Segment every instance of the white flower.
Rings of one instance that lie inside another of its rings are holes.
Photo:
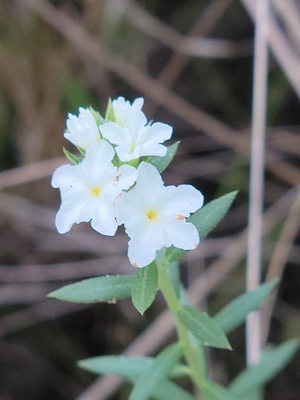
[[[138,115],[138,110],[134,113],[131,113],[132,119],[128,120],[125,126],[121,126],[114,122],[107,122],[100,126],[101,133],[107,140],[116,145],[116,153],[122,162],[127,162],[145,156],[162,156],[166,155],[167,149],[162,143],[170,138],[172,134],[172,127],[166,124],[158,122],[151,125],[142,125],[141,120],[143,119],[141,115]]]
[[[79,113],[78,117],[74,115],[69,113],[68,118],[66,123],[67,127],[67,131],[64,133],[64,137],[76,146],[78,146],[85,150],[92,144],[98,143],[101,139],[100,133],[95,118],[92,113],[90,109],[79,108]]]
[[[112,105],[117,123],[122,126],[126,125],[127,120],[130,119],[130,113],[133,111],[141,111],[142,108],[144,103],[144,99],[143,98],[139,98],[135,99],[133,103],[131,104],[122,97],[118,97],[118,98],[112,101]],[[146,121],[147,121],[145,116],[144,115],[143,121],[143,125],[145,125]]]
[[[124,224],[126,232],[130,238],[128,250],[128,257],[133,265],[139,267],[143,267],[151,263],[156,258],[156,251],[165,247],[174,246],[181,249],[188,250],[195,249],[199,242],[199,235],[197,229],[193,224],[186,221],[186,218],[203,206],[203,195],[191,185],[169,186],[165,187],[159,173],[155,167],[148,163],[142,162],[138,168],[138,176],[136,185],[128,192],[124,192],[116,201],[116,216],[119,224]]]
[[[165,156],[167,149],[162,143],[170,138],[172,134],[172,127],[166,124],[158,122],[151,125],[147,125],[147,118],[141,110],[143,103],[143,99],[139,98],[134,101],[132,105],[121,97],[112,102],[113,107],[116,119],[116,122],[106,122],[99,127],[102,134],[109,142],[116,145],[116,152],[119,158],[123,162],[127,162],[145,156]]]
[[[127,189],[134,184],[137,174],[137,170],[130,166],[124,165],[119,168],[115,167],[111,162],[115,154],[111,145],[103,139],[102,141],[88,148],[86,152],[86,156],[80,164],[76,165],[64,165],[60,167],[54,172],[52,180],[52,186],[60,189],[62,202],[61,206],[56,216],[55,224],[59,233],[65,233],[69,231],[74,223],[87,222],[91,221],[92,228],[102,234],[111,236],[115,234],[118,225],[115,218],[114,207],[114,202],[123,189]]]

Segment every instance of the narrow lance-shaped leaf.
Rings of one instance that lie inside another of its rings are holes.
[[[95,357],[79,361],[78,365],[82,368],[90,372],[97,374],[110,374],[122,376],[131,381],[136,382],[140,376],[148,367],[154,363],[155,359],[151,357],[131,357],[120,355],[122,356],[103,356]],[[176,384],[165,378],[161,383],[154,388],[153,395],[157,400],[172,400],[176,399],[185,400],[195,400],[192,396],[182,389]],[[167,376],[174,378],[185,376],[187,373],[186,366],[179,364],[175,365]]]
[[[48,296],[54,298],[65,301],[83,303],[89,303],[113,301],[116,299],[121,299],[130,297],[132,285],[134,280],[134,275],[118,275],[114,276],[105,276],[87,279],[73,284],[67,285],[50,293]]]
[[[217,348],[232,349],[225,335],[218,325],[211,317],[192,306],[181,306],[178,310],[176,314],[185,327],[197,338],[202,342],[204,346],[216,347]]]
[[[133,381],[135,381],[140,375],[143,372],[156,360],[152,357],[132,356],[119,355],[121,356],[97,356],[82,360],[77,363],[79,367],[97,375],[108,374],[122,376]],[[188,374],[188,369],[186,365],[182,364],[175,364],[168,375],[171,378],[177,378],[185,376]]]
[[[239,400],[232,396],[231,392],[225,388],[214,382],[208,381],[207,381],[204,386],[203,385],[202,392],[203,394],[205,399],[214,400]]]
[[[152,364],[141,374],[134,387],[128,400],[147,400],[155,391],[155,390],[164,380],[177,362],[182,354],[182,350],[181,346],[177,343],[171,345],[166,348],[157,356]]]
[[[224,333],[228,333],[240,325],[252,311],[257,310],[270,294],[274,288],[278,285],[278,280],[274,280],[261,285],[257,289],[253,291],[247,292],[235,299],[222,309],[214,318]]]
[[[239,374],[229,386],[230,391],[236,398],[242,398],[243,394],[257,387],[263,386],[273,378],[276,374],[282,370],[295,354],[299,347],[299,341],[295,339],[292,339],[274,348],[268,349],[263,352],[262,357],[259,363],[250,367]]]
[[[155,399],[160,400],[180,400],[197,400],[179,386],[169,380],[163,380],[155,389],[154,387],[153,395]]]
[[[151,264],[143,268],[137,269],[134,279],[132,287],[132,291],[131,295],[133,304],[138,311],[142,314],[148,309],[154,300],[158,289],[158,276],[156,263],[152,262]]]
[[[161,173],[166,169],[173,159],[176,153],[180,142],[177,142],[167,147],[167,152],[165,156],[161,157],[157,156],[153,156],[146,159],[147,162],[155,166],[160,173]]]
[[[203,207],[188,218],[187,221],[192,222],[196,227],[199,233],[200,238],[201,242],[208,234],[221,220],[225,215],[233,202],[237,194],[237,191],[233,191],[221,197],[210,202]],[[172,261],[182,258],[187,251],[181,250],[174,247],[168,248],[167,255],[169,260]]]
[[[237,191],[233,191],[214,200],[210,202],[191,216],[188,220],[194,224],[198,230],[202,241],[208,234],[223,218],[227,212],[234,200],[238,192]]]
[[[247,392],[243,394],[243,400],[261,400],[263,399],[263,395],[264,389],[263,387],[254,387],[250,389],[252,390]]]

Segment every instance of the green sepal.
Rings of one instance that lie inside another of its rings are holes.
[[[215,315],[214,319],[222,329],[225,334],[229,333],[245,321],[246,317],[253,311],[259,308],[266,299],[277,285],[279,281],[277,279],[263,284],[259,286],[256,290],[247,292],[241,295],[232,301],[227,305],[216,315]]]
[[[158,276],[157,267],[155,261],[149,265],[143,268],[138,268],[134,277],[131,296],[132,296],[132,302],[135,308],[143,315],[146,310],[150,307],[156,296],[158,288]]]
[[[113,107],[111,98],[109,98],[107,107],[105,115],[105,121],[116,122],[116,118],[115,113]]]
[[[176,314],[176,315],[182,323],[188,330],[191,333],[198,339],[201,341],[204,346],[208,346],[218,348],[231,349],[230,345],[227,338],[217,323],[214,319],[210,317],[205,313],[194,307],[187,305],[183,306],[180,306]]]
[[[198,231],[201,240],[203,240],[214,227],[220,222],[227,212],[234,200],[238,192],[237,191],[233,191],[214,200],[210,202],[196,212],[187,219],[187,221],[193,223],[196,227]],[[173,246],[167,249],[167,257],[169,261],[173,261],[181,259],[187,252],[187,251],[175,248]]]
[[[134,275],[120,275],[110,276],[104,276],[86,279],[69,285],[67,285],[48,294],[48,297],[55,298],[60,300],[78,303],[112,302],[118,299],[127,298],[131,296],[131,291],[134,279]]]
[[[92,114],[95,119],[96,123],[98,126],[104,123],[105,121],[104,119],[99,112],[95,110],[90,106],[89,109],[90,110]]]
[[[86,151],[82,148],[80,146],[76,146],[76,147],[79,152],[79,153],[83,155],[84,158],[86,154]]]
[[[64,154],[71,163],[76,165],[82,162],[83,158],[84,157],[78,156],[70,152],[64,147],[63,148],[63,152]]]
[[[145,161],[155,166],[160,173],[161,173],[166,169],[173,159],[176,154],[178,147],[178,146],[180,142],[179,141],[167,147],[167,151],[166,155],[161,157],[159,156],[154,156],[147,158],[144,159],[142,156],[141,161]]]

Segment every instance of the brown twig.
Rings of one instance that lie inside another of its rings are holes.
[[[278,24],[274,18],[270,18],[269,23],[269,44],[272,51],[278,62],[281,66],[287,77],[291,85],[297,94],[300,97],[300,78],[299,74],[300,66],[300,58],[291,47],[289,42],[280,28]],[[255,18],[255,13],[254,2],[251,0],[241,0],[244,5],[254,20]]]
[[[209,58],[229,58],[247,56],[252,53],[252,40],[248,40],[239,42],[233,42],[225,40],[185,36],[180,34],[172,28],[151,15],[147,12],[136,2],[127,0],[127,7],[124,7],[124,12],[130,23],[144,33],[156,39],[178,53],[194,57]]]
[[[246,286],[248,291],[254,290],[259,286],[261,279],[262,234],[261,230],[264,199],[265,145],[266,117],[268,77],[268,31],[269,9],[269,0],[256,0],[255,29],[255,38],[253,91],[251,153],[250,168],[249,201],[249,215],[248,222],[249,228],[247,258],[247,263]],[[247,364],[251,365],[259,362],[261,350],[260,313],[258,310],[249,315],[246,326],[246,336]]]

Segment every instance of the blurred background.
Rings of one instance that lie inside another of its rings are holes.
[[[174,128],[173,141],[181,140],[178,155],[164,174],[166,184],[191,183],[204,193],[206,202],[229,191],[239,189],[238,197],[225,219],[197,249],[189,254],[182,264],[182,277],[196,303],[212,315],[233,298],[244,291],[248,197],[248,185],[252,95],[253,45],[253,2],[249,0],[140,0],[1,0],[0,5],[0,356],[0,400],[60,400],[127,399],[131,387],[113,378],[98,378],[77,368],[76,360],[103,354],[117,354],[124,351],[134,354],[153,354],[173,338],[174,333],[166,318],[160,316],[165,306],[160,296],[142,318],[127,300],[112,304],[85,306],[60,302],[46,297],[49,292],[68,283],[96,275],[136,272],[126,259],[127,238],[120,232],[115,238],[101,237],[86,224],[73,227],[70,233],[61,236],[55,231],[54,218],[59,205],[59,193],[49,185],[53,170],[66,161],[62,155],[62,146],[72,149],[63,137],[68,112],[77,114],[79,106],[92,106],[104,114],[108,99],[123,96],[131,101],[140,96],[145,98],[144,110],[149,119],[171,124]],[[270,45],[264,217],[263,275],[282,277],[269,330],[267,312],[264,321],[264,337],[274,344],[300,335],[299,202],[300,106],[300,4],[298,0],[270,0],[269,41]],[[224,386],[245,367],[244,327],[229,335],[234,352],[210,351],[210,376]],[[295,400],[300,398],[300,358],[298,354],[286,369],[267,386],[265,399]]]

